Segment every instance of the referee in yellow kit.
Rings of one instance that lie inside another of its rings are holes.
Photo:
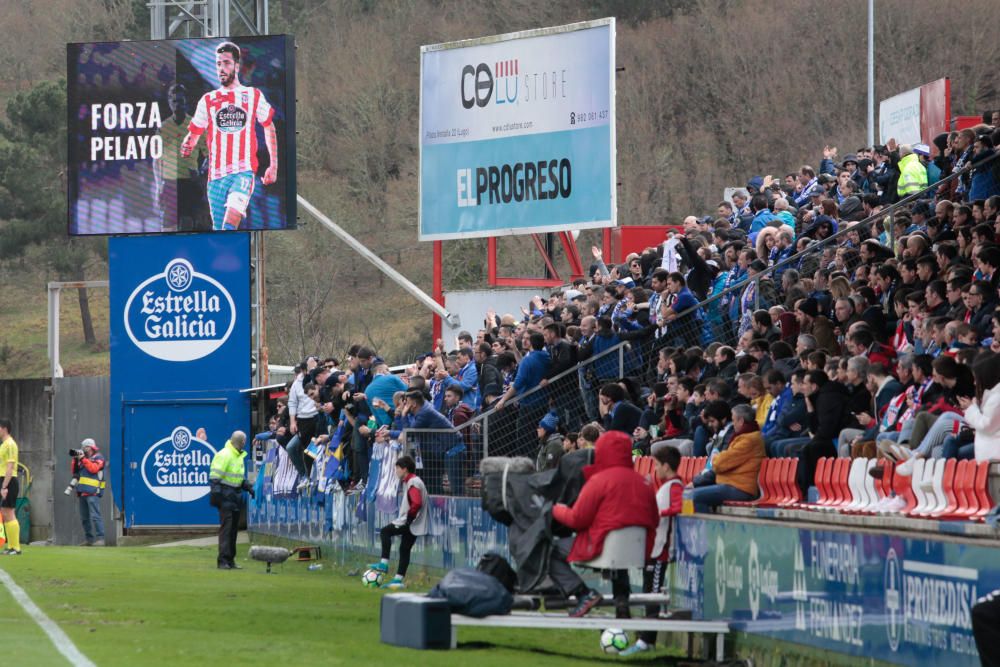
[[[2,517],[7,539],[7,548],[3,551],[3,555],[21,555],[20,536],[20,527],[15,514],[16,503],[19,493],[19,487],[17,475],[18,455],[18,447],[11,434],[12,425],[10,419],[0,418],[0,471],[4,475],[0,484],[0,513]]]

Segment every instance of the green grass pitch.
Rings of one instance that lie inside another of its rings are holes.
[[[275,667],[310,665],[475,666],[610,664],[616,658],[600,654],[597,632],[474,628],[460,628],[458,651],[417,651],[386,646],[379,642],[378,612],[380,591],[363,588],[359,576],[347,577],[350,568],[326,561],[322,570],[308,571],[306,563],[291,562],[275,567],[276,575],[263,575],[265,564],[246,560],[246,546],[240,548],[241,571],[218,571],[213,548],[181,547],[68,548],[28,546],[21,557],[0,559],[0,564],[46,614],[61,627],[82,652],[100,667],[148,665],[229,665]],[[5,588],[0,588],[0,633],[4,664],[41,666],[69,664]],[[661,650],[627,662],[631,664],[663,664],[666,654]],[[417,575],[411,583],[414,590],[427,590],[434,581]]]

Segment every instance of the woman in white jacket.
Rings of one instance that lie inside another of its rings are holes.
[[[1000,354],[986,352],[973,364],[973,370],[979,395],[978,399],[971,400],[964,398],[959,398],[960,405],[963,409],[966,422],[975,430],[974,452],[976,460],[1000,460]]]

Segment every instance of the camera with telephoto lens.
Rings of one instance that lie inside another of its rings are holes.
[[[75,449],[70,448],[68,451],[69,455],[74,458],[80,458],[84,456],[83,450]]]
[[[68,495],[72,495],[76,488],[79,482],[78,478],[74,477],[70,482],[68,486],[64,490],[64,494],[68,496]]]

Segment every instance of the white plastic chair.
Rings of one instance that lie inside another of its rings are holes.
[[[875,467],[877,463],[876,459],[868,459],[864,469],[863,480],[863,485],[866,496],[866,501],[859,511],[871,512],[876,504],[881,500],[875,485],[875,479],[871,476],[870,471]]]
[[[638,526],[633,526],[611,531],[606,535],[603,545],[602,553],[593,560],[579,563],[583,567],[602,570],[611,570],[637,568],[644,567],[646,562],[646,529]]]
[[[848,486],[852,499],[849,503],[840,509],[843,511],[852,512],[858,510],[863,500],[863,481],[861,478],[864,472],[867,459],[857,458],[852,461],[849,471],[848,480]]]
[[[919,516],[926,512],[930,502],[928,496],[922,488],[921,483],[924,477],[925,471],[925,459],[915,459],[913,465],[911,479],[911,488],[917,500],[917,504],[909,514]]]
[[[943,486],[944,472],[946,461],[945,459],[934,459],[932,471],[928,478],[926,472],[931,466],[929,461],[925,466],[925,479],[929,479],[932,486],[935,502],[928,510],[928,516],[933,516],[938,513],[943,512],[947,506],[947,500]]]

